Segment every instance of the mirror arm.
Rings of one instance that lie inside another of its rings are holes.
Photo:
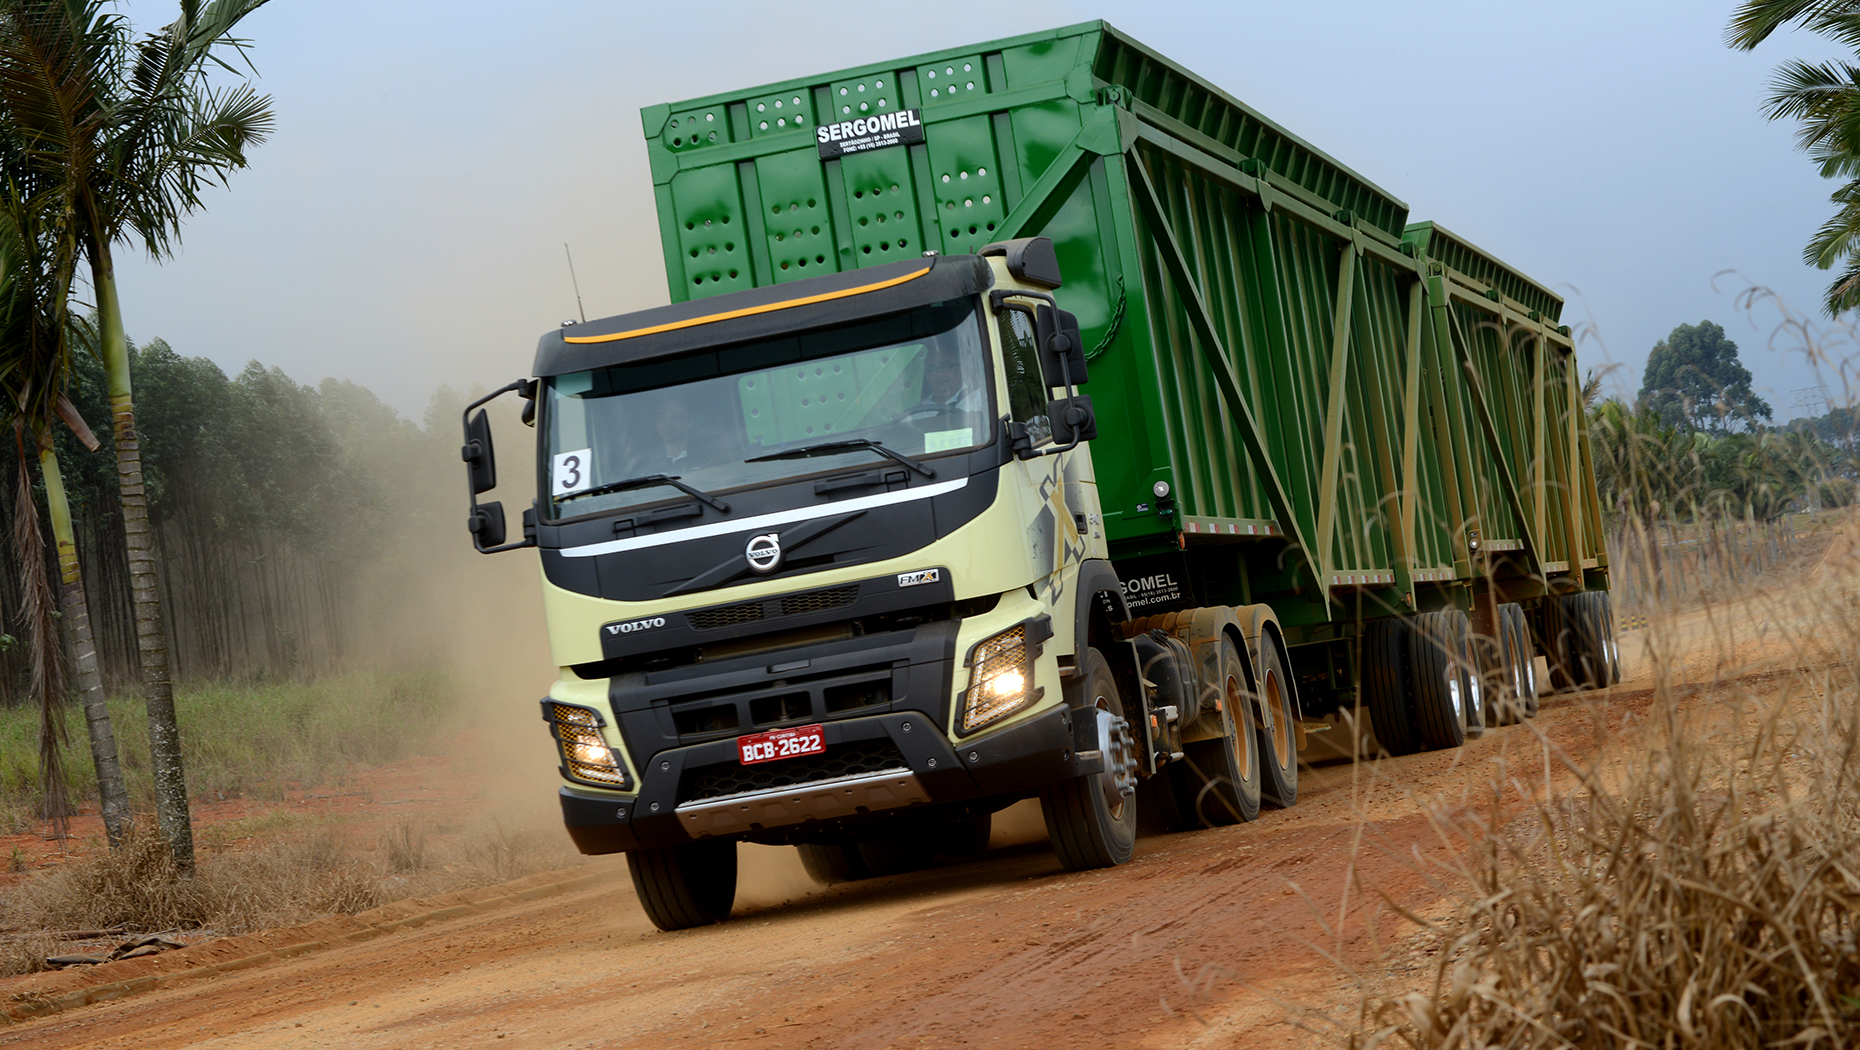
[[[1066,445],[1049,448],[1038,453],[1037,456],[1050,456],[1070,451],[1079,445],[1082,428],[1077,426],[1069,426],[1072,432],[1072,438]],[[1073,399],[1077,396],[1075,387],[1071,380],[1067,357],[1063,355],[1059,358],[1069,408]]]
[[[478,545],[477,536],[480,522],[489,520],[480,514],[478,494],[468,479],[469,509],[468,526],[473,534],[474,547],[480,554],[491,554],[533,546],[537,543],[532,529],[526,526],[522,540],[486,548]],[[538,393],[537,380],[528,377],[519,379],[488,393],[467,405],[461,415],[469,435],[471,412],[507,393],[516,392],[533,402]],[[470,462],[476,442],[465,445],[465,459]]]

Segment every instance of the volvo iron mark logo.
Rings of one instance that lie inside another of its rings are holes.
[[[751,537],[746,547],[745,556],[750,568],[759,573],[773,572],[780,564],[782,556],[779,533],[768,533]]]

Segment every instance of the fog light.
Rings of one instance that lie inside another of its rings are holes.
[[[971,676],[968,688],[963,695],[960,710],[959,733],[966,734],[1024,707],[1042,695],[1043,691],[1033,688],[1033,648],[1028,645],[1025,623],[991,637],[978,644],[971,653]]]
[[[552,702],[544,704],[544,716],[551,726],[562,760],[562,772],[566,778],[609,788],[624,789],[630,785],[623,765],[606,742],[601,732],[603,721],[599,713],[591,709]]]

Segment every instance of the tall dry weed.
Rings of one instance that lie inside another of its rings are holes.
[[[1444,922],[1408,915],[1428,929],[1434,961],[1427,988],[1370,1000],[1353,1046],[1403,1045],[1431,1050],[1484,1047],[1850,1047],[1860,1045],[1860,682],[1860,593],[1847,573],[1824,571],[1795,588],[1759,593],[1654,624],[1648,648],[1653,661],[1652,702],[1636,731],[1604,726],[1618,743],[1592,760],[1580,760],[1539,737],[1536,762],[1495,764],[1486,803],[1474,811],[1436,815],[1444,841],[1468,844],[1432,872],[1451,890],[1454,910]],[[1750,662],[1738,668],[1680,660],[1687,646],[1742,652]]]

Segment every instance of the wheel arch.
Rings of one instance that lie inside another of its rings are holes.
[[[1124,597],[1122,582],[1110,563],[1102,560],[1089,560],[1081,563],[1075,591],[1074,638],[1073,658],[1075,666],[1081,666],[1087,648],[1097,648],[1121,683],[1136,681],[1137,669],[1122,626],[1130,620]]]

